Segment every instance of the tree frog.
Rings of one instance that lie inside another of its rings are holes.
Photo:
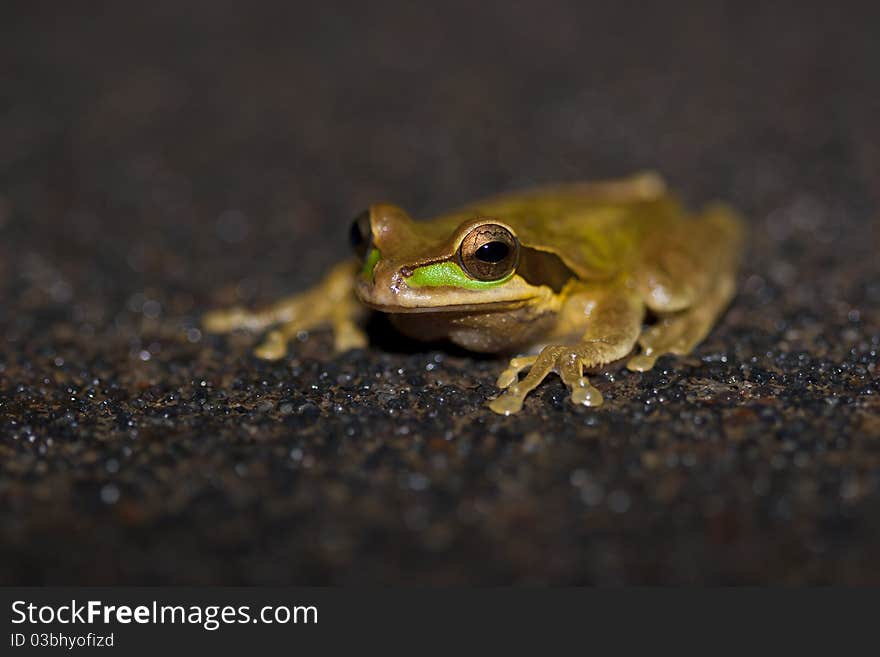
[[[362,326],[368,308],[388,314],[398,331],[421,340],[447,339],[472,351],[512,355],[496,384],[503,392],[488,404],[492,412],[507,415],[520,411],[527,395],[554,371],[569,389],[572,403],[598,407],[604,398],[584,372],[628,357],[627,369],[646,372],[664,354],[687,355],[707,334],[732,297],[743,238],[743,222],[729,206],[713,203],[697,213],[688,213],[655,172],[618,180],[556,185],[488,198],[424,222],[414,221],[402,208],[377,202],[353,221],[350,237],[356,256],[335,266],[317,286],[257,311],[235,308],[207,313],[203,323],[209,332],[272,329],[254,354],[269,361],[285,357],[288,341],[301,331],[328,325],[333,328],[337,353],[367,345]]]

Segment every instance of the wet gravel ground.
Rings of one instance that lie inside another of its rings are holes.
[[[697,2],[663,10],[619,3],[443,3],[260,4],[212,3],[5,4],[0,55],[0,581],[7,584],[712,583],[880,583],[880,435],[878,221],[880,194],[880,48],[877,6]],[[372,200],[389,199],[424,217],[486,194],[542,182],[614,176],[657,167],[692,204],[723,197],[744,210],[752,227],[736,303],[692,358],[666,359],[644,376],[611,370],[595,378],[607,402],[601,409],[573,408],[559,379],[547,380],[516,417],[500,418],[483,407],[503,362],[440,347],[400,343],[377,321],[371,348],[331,359],[329,334],[314,332],[274,365],[251,357],[254,336],[213,337],[199,332],[199,315],[212,306],[264,303],[306,286],[345,253],[349,219]]]

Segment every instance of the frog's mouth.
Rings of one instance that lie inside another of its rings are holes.
[[[549,287],[531,285],[519,276],[513,276],[502,285],[486,289],[470,289],[443,285],[435,286],[409,285],[406,277],[397,272],[387,276],[377,276],[375,280],[362,278],[356,282],[355,293],[360,301],[371,308],[386,313],[424,313],[502,311],[508,309],[516,309],[534,303],[552,303],[553,293]]]
[[[524,307],[535,301],[536,297],[511,301],[499,301],[483,303],[456,304],[424,306],[404,306],[393,304],[384,304],[370,301],[360,298],[363,304],[374,310],[388,314],[416,314],[453,312],[467,314],[472,313],[514,310]]]

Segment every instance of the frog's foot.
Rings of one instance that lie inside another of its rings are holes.
[[[690,308],[675,315],[661,319],[658,323],[644,331],[638,341],[642,351],[627,361],[627,368],[632,371],[643,372],[652,369],[658,358],[664,354],[687,355],[703,340],[732,297],[734,290],[734,281],[732,275],[725,274],[720,277],[707,295]]]
[[[660,320],[654,325],[645,330],[638,340],[642,352],[629,358],[626,367],[631,371],[643,372],[652,369],[660,356],[672,352],[675,347],[680,344],[683,332],[688,323],[683,317],[665,318]]]
[[[281,325],[267,334],[264,340],[253,352],[257,357],[266,360],[278,360],[285,357],[288,350],[287,346],[290,341],[308,331],[329,324],[333,331],[335,353],[342,353],[353,349],[366,347],[368,343],[367,335],[352,319],[352,315],[359,312],[361,308],[355,299],[339,301],[327,314],[322,305],[310,303],[309,318],[293,319]]]
[[[365,310],[353,295],[354,264],[350,262],[345,262],[333,268],[321,282],[306,292],[288,297],[263,310],[251,311],[240,308],[209,312],[203,317],[203,325],[208,332],[225,333],[238,329],[258,331],[274,326],[254,352],[257,357],[267,360],[278,360],[286,355],[288,342],[304,332],[327,325],[331,326],[334,332],[334,348],[337,353],[366,346],[368,338],[357,324]]]
[[[592,386],[583,373],[584,367],[591,367],[607,361],[604,355],[608,344],[597,342],[570,346],[549,346],[544,348],[538,356],[511,359],[509,367],[499,376],[498,386],[507,389],[503,394],[489,403],[489,408],[498,414],[509,415],[520,411],[526,396],[540,384],[547,375],[554,371],[558,373],[571,392],[571,401],[577,405],[598,406],[602,404],[603,398],[599,390]],[[526,368],[530,368],[528,373],[522,380],[518,380],[518,374]]]

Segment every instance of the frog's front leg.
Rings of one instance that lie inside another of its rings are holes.
[[[506,389],[503,394],[489,403],[490,409],[499,414],[508,415],[521,410],[525,397],[540,384],[547,375],[555,371],[570,389],[572,403],[598,407],[603,401],[602,395],[584,375],[584,369],[599,366],[621,359],[631,352],[639,336],[645,308],[638,295],[620,285],[597,299],[587,292],[581,293],[568,300],[566,305],[583,316],[572,316],[571,312],[564,314],[561,321],[586,323],[586,329],[576,344],[554,344],[544,347],[537,356],[514,358],[498,380],[498,386]],[[518,373],[528,367],[528,373],[522,380],[518,380]]]
[[[338,352],[365,346],[368,339],[359,324],[366,311],[354,296],[353,287],[358,265],[354,260],[341,263],[333,268],[319,283],[305,292],[288,297],[264,309],[251,311],[239,307],[209,312],[204,316],[203,325],[208,332],[223,333],[238,329],[258,331],[274,326],[278,326],[268,333],[262,344],[255,349],[255,355],[266,360],[278,360],[287,354],[287,343],[301,332],[328,325],[332,327],[334,334],[334,348]]]

